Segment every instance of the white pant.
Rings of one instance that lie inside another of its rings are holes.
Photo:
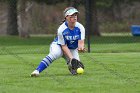
[[[49,55],[51,55],[54,59],[54,60],[59,58],[63,56],[68,62],[68,58],[66,58],[63,54],[63,52],[60,46],[61,45],[57,45],[59,44],[53,42],[50,46],[50,51]],[[78,50],[76,49],[70,49],[70,51],[75,59],[79,60],[80,62],[79,53],[78,55]]]

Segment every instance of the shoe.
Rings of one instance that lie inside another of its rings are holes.
[[[39,71],[38,70],[34,70],[31,74],[30,76],[33,77],[38,77],[39,75]]]

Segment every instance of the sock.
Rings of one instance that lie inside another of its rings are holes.
[[[36,69],[37,71],[38,69],[39,73],[41,72],[49,66],[54,60],[54,58],[49,55],[45,57],[40,63]]]

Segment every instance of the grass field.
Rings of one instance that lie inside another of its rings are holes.
[[[91,39],[91,53],[80,53],[80,57],[85,66],[84,74],[75,76],[70,75],[65,62],[64,59],[61,58],[57,60],[48,68],[41,73],[40,77],[35,78],[31,78],[29,75],[37,66],[40,62],[47,54],[49,49],[49,45],[53,39],[53,37],[33,37],[29,39],[24,39],[16,37],[11,37],[1,36],[0,39],[0,93],[140,93],[140,41],[140,37],[122,36],[117,36],[95,37]]]

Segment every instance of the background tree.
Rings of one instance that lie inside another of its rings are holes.
[[[17,22],[17,0],[9,0],[7,1],[8,7],[8,16],[7,29],[7,34],[10,35],[18,35]]]
[[[97,10],[96,4],[96,0],[91,0],[91,6],[90,6],[92,14],[94,15],[92,16],[91,14],[92,20],[93,18],[92,24],[91,22],[93,29],[92,27],[91,34],[93,33],[94,36],[100,36],[101,35],[99,31],[98,21]]]
[[[27,16],[28,14],[29,9],[30,9],[32,4],[31,3],[28,7],[27,4],[26,6],[27,0],[18,0],[18,11],[19,9],[18,14],[18,26],[19,36],[25,38],[29,38],[30,37],[29,34],[29,20]]]
[[[68,4],[68,6],[72,6],[73,7],[78,8],[79,4],[80,6],[81,0],[67,0]]]
[[[89,35],[94,36],[92,35],[96,36],[100,36],[100,33],[98,29],[98,22],[97,11],[96,4],[96,0],[85,0],[85,8],[86,22],[86,26],[89,26],[85,28],[88,28],[89,32],[88,31]]]
[[[64,2],[66,0],[30,0],[33,1],[40,3],[45,3],[49,5],[55,5],[55,4]]]

